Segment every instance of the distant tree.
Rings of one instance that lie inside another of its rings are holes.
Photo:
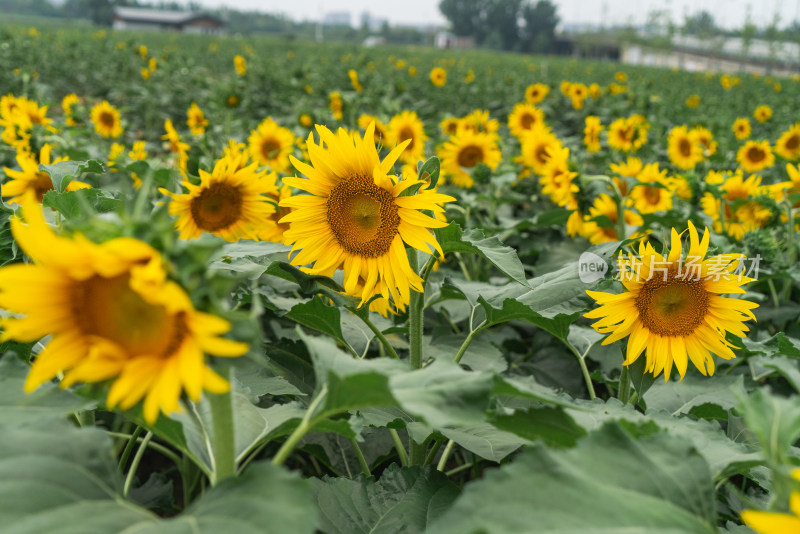
[[[489,29],[488,39],[496,43],[496,47],[507,51],[517,49],[519,46],[521,30],[520,25],[520,19],[522,14],[523,0],[495,0],[488,5],[486,17],[486,24]]]
[[[488,11],[492,1],[490,0],[441,0],[439,4],[439,10],[450,23],[453,33],[462,37],[473,37],[478,44],[482,44],[488,34],[486,24]]]
[[[688,15],[684,17],[684,22],[682,30],[685,35],[691,35],[703,38],[708,38],[714,35],[719,31],[716,25],[713,15],[704,9],[692,15]]]
[[[742,41],[742,55],[746,57],[749,56],[749,52],[752,45],[753,40],[757,33],[757,27],[753,24],[752,19],[751,6],[748,4],[747,6],[745,20],[744,24],[739,33]]]
[[[555,29],[559,22],[556,6],[549,0],[539,0],[534,4],[528,3],[523,6],[521,13],[524,25],[521,34],[521,49],[528,52],[541,53],[553,52]]]

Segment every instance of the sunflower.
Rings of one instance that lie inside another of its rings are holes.
[[[186,172],[188,161],[188,157],[189,145],[182,141],[173,124],[170,119],[166,119],[164,124],[165,132],[166,132],[161,138],[167,141],[166,146],[170,152],[178,156],[178,167],[182,173]]]
[[[693,109],[697,108],[700,104],[700,99],[699,95],[695,94],[693,94],[688,97],[687,98],[685,102],[686,106]]]
[[[91,120],[97,133],[107,138],[117,138],[121,136],[123,132],[120,120],[120,112],[105,100],[92,108],[90,115]]]
[[[77,121],[73,118],[74,113],[73,106],[80,103],[80,99],[74,92],[63,97],[61,102],[62,108],[66,117],[66,121],[65,121],[68,126],[77,126]]]
[[[760,122],[763,123],[770,119],[772,116],[772,111],[770,107],[766,105],[761,105],[756,108],[754,112],[754,118]]]
[[[592,291],[586,293],[602,306],[585,314],[588,319],[600,319],[592,325],[599,333],[610,334],[601,344],[606,345],[630,335],[624,365],[629,365],[636,361],[644,351],[646,355],[646,371],[658,376],[663,370],[665,381],[669,379],[674,364],[681,378],[685,376],[689,359],[703,375],[713,375],[715,368],[713,353],[727,360],[736,357],[726,337],[728,332],[743,338],[748,330],[743,321],[755,318],[751,310],[759,305],[745,300],[722,297],[726,293],[744,293],[741,285],[752,280],[733,272],[742,256],[738,254],[724,254],[705,259],[710,237],[707,228],[701,242],[694,224],[689,220],[689,250],[683,260],[681,236],[672,228],[669,254],[664,256],[655,252],[650,243],[640,242],[638,257],[624,258],[620,252],[619,263],[620,278],[627,291],[617,295]]]
[[[499,130],[500,124],[497,119],[491,119],[488,110],[475,109],[472,113],[463,116],[459,122],[458,130],[469,130],[475,132],[480,132],[495,133]]]
[[[296,138],[289,129],[280,126],[269,117],[258,125],[257,130],[252,130],[248,141],[251,157],[261,165],[268,166],[272,172],[283,172],[289,169],[289,158]]]
[[[348,72],[348,77],[350,78],[351,84],[353,88],[356,92],[363,92],[363,87],[359,80],[357,71],[351,68]]]
[[[599,117],[595,116],[587,116],[585,120],[584,137],[584,144],[586,147],[587,152],[596,152],[601,149],[600,142],[600,134],[604,128]]]
[[[514,107],[508,118],[507,124],[512,135],[519,138],[526,132],[532,129],[535,124],[544,123],[545,115],[542,110],[529,103],[517,103]]]
[[[247,68],[246,59],[240,55],[236,55],[234,58],[234,66],[236,71],[239,76],[243,76],[247,73]]]
[[[616,227],[618,219],[618,206],[612,197],[606,194],[601,194],[595,200],[589,210],[589,218],[594,219],[601,217],[607,218],[613,224],[610,226],[602,226],[595,221],[585,222],[581,233],[593,244],[596,244],[623,239],[628,236],[619,236]],[[637,213],[632,210],[624,209],[624,217],[626,226],[640,226],[644,223],[642,217]]]
[[[380,146],[386,144],[387,134],[386,125],[379,121],[377,117],[367,114],[361,114],[358,119],[358,125],[362,130],[366,130],[370,123],[374,123],[374,133],[376,146]]]
[[[287,207],[279,206],[264,219],[259,222],[254,231],[257,239],[270,242],[285,243],[284,233],[290,229],[290,223],[280,222],[282,218],[289,214],[292,210]],[[288,185],[284,185],[279,188],[276,182],[277,177],[274,173],[261,179],[269,189],[266,194],[277,206],[283,200],[291,197],[291,189]]]
[[[632,178],[637,176],[643,169],[642,159],[633,157],[628,157],[626,161],[616,164],[610,164],[610,170],[624,177]]]
[[[415,195],[401,196],[402,191],[425,183],[413,178],[401,179],[389,174],[394,164],[410,142],[406,140],[397,146],[381,162],[374,144],[374,127],[370,125],[362,138],[341,129],[335,134],[323,126],[316,127],[321,140],[318,145],[310,134],[307,142],[311,166],[292,157],[292,163],[307,179],[297,177],[285,178],[284,183],[310,193],[306,195],[295,195],[280,202],[281,207],[293,208],[292,213],[281,219],[280,223],[291,223],[291,228],[283,234],[287,244],[293,244],[293,251],[300,251],[291,259],[294,265],[313,265],[305,270],[311,274],[331,275],[341,267],[344,272],[344,289],[353,296],[361,278],[365,283],[360,293],[362,304],[377,293],[390,298],[401,312],[409,302],[411,289],[422,292],[421,279],[410,267],[405,248],[406,244],[424,251],[434,250],[443,255],[439,244],[428,229],[447,225],[419,211],[443,212],[442,204],[456,199],[420,188]]]
[[[129,150],[128,156],[133,160],[143,161],[147,159],[146,141],[140,140],[133,143],[131,152]]]
[[[430,75],[431,82],[438,87],[443,87],[446,83],[446,78],[447,74],[446,70],[440,67],[436,67],[431,70]]]
[[[257,225],[275,211],[275,206],[267,201],[264,195],[275,191],[274,180],[265,179],[266,171],[256,171],[259,164],[255,163],[243,168],[238,168],[238,160],[223,158],[217,161],[211,173],[199,169],[200,182],[197,186],[187,181],[181,183],[189,192],[185,194],[176,194],[161,190],[171,197],[168,213],[178,217],[176,224],[181,239],[196,239],[204,232],[212,233],[230,241],[253,237],[254,229]]]
[[[134,238],[117,238],[102,244],[96,244],[79,235],[71,239],[58,236],[50,229],[32,195],[27,195],[22,201],[25,223],[15,216],[10,226],[16,240],[34,264],[17,263],[0,269],[0,307],[25,317],[3,318],[2,341],[32,342],[47,336],[53,336],[33,363],[25,384],[27,392],[63,373],[62,388],[78,382],[101,382],[113,379],[106,402],[109,407],[130,408],[144,398],[143,414],[147,423],[154,423],[161,411],[169,413],[179,409],[179,399],[184,389],[191,399],[198,401],[203,389],[219,394],[228,390],[229,384],[205,365],[204,353],[230,357],[240,356],[247,351],[247,345],[218,337],[231,327],[225,320],[195,310],[187,294],[175,283],[167,280],[162,258],[152,247]]]
[[[187,112],[187,125],[190,129],[191,133],[195,135],[201,135],[205,133],[205,129],[209,124],[202,110],[198,107],[196,103],[193,101]]]
[[[521,155],[518,159],[522,164],[531,169],[537,174],[541,174],[549,158],[548,152],[552,148],[561,148],[561,141],[554,135],[546,125],[542,124],[537,124],[531,130],[524,134],[520,141],[521,145]]]
[[[704,127],[700,126],[696,126],[690,130],[689,135],[693,141],[699,144],[702,150],[704,157],[709,157],[715,154],[717,150],[717,142],[713,140],[713,135],[711,131]]]
[[[741,240],[746,233],[766,225],[772,217],[772,211],[754,199],[760,195],[761,187],[761,178],[755,174],[745,179],[740,169],[738,172],[727,177],[720,175],[722,181],[717,183],[717,176],[709,174],[706,179],[707,183],[719,185],[720,198],[715,197],[711,192],[706,192],[700,201],[701,207],[706,214],[712,218],[714,231],[723,232],[723,223],[725,233],[737,240]]]
[[[424,145],[427,139],[424,130],[424,126],[422,122],[414,111],[404,111],[399,114],[392,117],[386,129],[387,138],[385,146],[393,148],[403,143],[408,140],[410,142],[404,145],[405,147],[399,158],[402,162],[415,164],[424,156]]]
[[[569,149],[561,146],[552,146],[547,149],[547,160],[541,171],[539,181],[542,188],[542,193],[549,195],[551,201],[557,205],[573,210],[578,207],[577,199],[575,195],[580,189],[572,180],[579,174],[570,170],[569,165]]]
[[[741,513],[741,518],[746,525],[754,530],[759,534],[784,534],[800,532],[800,491],[795,491],[790,494],[789,501],[790,514],[752,510],[743,510]],[[794,469],[791,474],[796,481],[800,482],[800,469]]]
[[[482,133],[476,133],[469,131],[461,131],[455,135],[439,149],[438,155],[441,160],[441,167],[444,174],[454,184],[460,187],[470,188],[475,184],[469,172],[480,163],[487,165],[492,170],[496,169],[501,160],[501,153],[497,145],[497,139],[494,134]]]
[[[737,139],[741,140],[745,139],[749,137],[752,129],[750,124],[749,119],[740,117],[735,120],[733,126],[732,124],[732,129]]]
[[[782,133],[775,146],[775,152],[784,159],[793,160],[800,158],[800,123],[795,123],[794,125],[790,126],[788,130]]]
[[[583,108],[584,100],[589,96],[589,89],[584,83],[572,83],[569,87],[567,95],[571,100],[572,105],[574,109],[578,110]]]
[[[651,183],[640,183],[633,186],[630,193],[630,200],[634,207],[642,214],[648,214],[672,209],[672,200],[673,194],[669,187],[668,183],[659,180]]]
[[[541,83],[537,83],[531,85],[526,88],[525,93],[525,99],[530,103],[535,105],[541,102],[545,99],[548,94],[550,89],[549,86]]]
[[[737,152],[736,158],[743,170],[750,173],[755,173],[772,166],[774,163],[774,157],[768,141],[747,141]]]
[[[329,96],[329,107],[333,115],[336,120],[342,120],[343,116],[343,101],[339,92],[332,92]]]
[[[64,157],[51,160],[52,145],[46,144],[41,149],[38,163],[34,155],[23,153],[17,154],[17,162],[22,170],[18,171],[4,167],[5,174],[11,179],[2,184],[2,197],[13,197],[8,200],[9,203],[20,203],[22,199],[27,193],[32,192],[37,202],[41,203],[45,193],[54,189],[50,175],[39,170],[39,164],[49,165],[68,159]],[[68,191],[89,187],[87,184],[73,179],[68,185],[66,189]]]
[[[443,134],[448,135],[453,135],[457,133],[459,123],[459,119],[454,117],[450,117],[443,119],[440,123],[440,128]]]
[[[703,150],[690,133],[686,126],[677,126],[672,128],[668,137],[668,156],[673,165],[681,169],[688,170],[693,169],[703,158]]]
[[[308,113],[301,113],[298,117],[298,123],[304,128],[309,129],[313,127],[315,121],[312,116]]]
[[[643,117],[635,115],[627,118],[618,118],[611,123],[608,128],[608,143],[610,147],[616,150],[624,152],[629,152],[638,150],[646,141],[649,127]]]

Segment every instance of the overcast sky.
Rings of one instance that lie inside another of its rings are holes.
[[[622,24],[629,22],[643,24],[652,10],[669,10],[675,23],[682,23],[684,14],[690,14],[704,9],[713,14],[718,25],[730,28],[742,27],[749,4],[753,22],[759,26],[768,26],[777,11],[782,21],[778,24],[785,27],[800,16],[800,0],[552,0],[557,6],[562,23]],[[349,11],[354,25],[358,25],[362,11],[368,11],[374,16],[388,19],[392,24],[405,23],[422,24],[426,23],[445,24],[446,21],[438,11],[438,0],[405,0],[399,1],[346,0],[194,0],[210,8],[226,5],[240,9],[250,9],[268,12],[281,12],[296,20],[319,20],[322,14],[333,11]]]

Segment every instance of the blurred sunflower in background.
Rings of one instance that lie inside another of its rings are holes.
[[[501,153],[497,145],[497,137],[493,134],[463,130],[450,138],[438,151],[438,155],[441,160],[441,168],[443,173],[454,184],[460,187],[469,188],[474,185],[474,181],[470,174],[471,170],[481,163],[493,170],[497,168],[501,160]]]
[[[289,169],[289,156],[293,149],[295,138],[289,129],[280,126],[269,116],[257,126],[256,130],[252,130],[248,141],[250,156],[261,165],[269,167],[274,172],[283,172]]]
[[[424,157],[424,147],[425,143],[428,139],[424,131],[424,125],[415,111],[404,111],[392,117],[386,129],[387,139],[384,145],[388,147],[393,148],[404,143],[405,148],[399,157],[400,162],[415,164]]]
[[[108,101],[104,100],[102,102],[94,106],[90,113],[90,119],[94,126],[96,132],[102,136],[108,138],[117,138],[121,136],[123,132],[121,123],[119,110],[113,106]]]

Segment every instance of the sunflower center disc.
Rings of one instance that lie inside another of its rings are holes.
[[[682,138],[679,143],[679,150],[682,156],[687,158],[691,156],[692,152],[692,147],[691,143],[688,139]]]
[[[747,157],[750,161],[754,163],[758,163],[764,160],[766,156],[765,152],[761,148],[757,147],[751,147],[747,153]]]
[[[458,163],[460,167],[468,168],[472,168],[478,163],[483,161],[483,151],[480,147],[474,146],[466,146],[458,153]]]
[[[187,332],[183,312],[171,316],[164,307],[148,303],[136,292],[130,288],[130,276],[126,274],[111,278],[95,276],[77,284],[72,295],[73,313],[79,327],[85,335],[92,336],[111,341],[131,355],[167,356],[179,346]]]
[[[215,232],[229,227],[240,219],[242,212],[242,195],[238,188],[224,183],[215,183],[201,192],[196,198],[192,199],[190,207],[192,217],[196,225],[201,229],[208,232]]]
[[[708,311],[709,295],[705,289],[702,280],[692,280],[692,273],[685,279],[675,278],[675,271],[670,271],[665,282],[662,273],[656,272],[651,279],[644,283],[636,300],[635,304],[643,324],[649,331],[657,335],[683,337],[691,334],[703,321]]]
[[[644,186],[644,195],[647,202],[654,205],[659,203],[661,199],[661,189],[657,187]]]
[[[410,139],[411,141],[406,148],[406,150],[412,150],[415,144],[415,140],[414,133],[412,129],[407,127],[400,130],[399,135],[399,142],[401,143],[405,141]]]
[[[340,183],[332,189],[327,202],[327,218],[332,232],[341,246],[349,253],[365,257],[377,257],[385,255],[389,250],[400,223],[397,207],[392,193],[374,184],[371,178],[360,176],[355,176]]]
[[[277,152],[281,149],[280,144],[275,140],[270,138],[263,141],[261,147],[261,152],[265,159],[270,160],[275,159]]]
[[[115,123],[114,117],[111,113],[107,112],[102,112],[99,117],[99,121],[105,126],[109,127],[113,127]]]
[[[40,204],[43,200],[43,197],[45,193],[54,189],[51,178],[47,173],[38,172],[36,178],[31,185],[31,186],[35,193],[38,201]]]
[[[532,115],[528,114],[525,114],[521,116],[520,121],[521,127],[524,129],[531,129],[531,126],[535,123],[535,119]]]
[[[794,135],[788,139],[785,145],[786,149],[791,150],[796,150],[799,146],[800,148],[800,135]]]

